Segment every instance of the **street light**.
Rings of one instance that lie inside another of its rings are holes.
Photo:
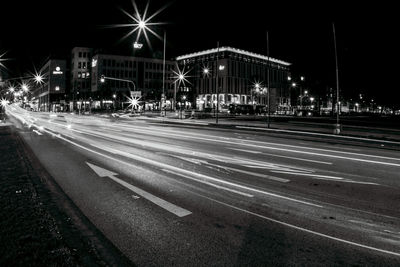
[[[185,72],[185,68],[184,66],[182,70],[180,70],[178,64],[177,67],[177,71],[174,71],[173,69],[173,73],[177,76],[174,76],[175,80],[174,81],[174,111],[176,111],[176,96],[177,86],[180,86],[182,83],[185,87],[185,82],[188,82],[190,85],[190,82],[186,79],[190,76],[187,76],[190,70],[189,70]]]
[[[131,80],[124,79],[111,77],[106,76],[102,75],[101,74],[100,81],[101,83],[105,83],[105,80],[113,80],[126,82],[132,84],[133,86],[134,91],[136,91],[136,87],[135,83]],[[130,98],[128,97],[128,99],[132,99]],[[131,96],[131,93],[130,94]]]
[[[26,92],[25,93],[29,91],[28,83],[27,85],[24,81],[21,85],[21,89],[24,91],[22,92]]]
[[[336,94],[337,100],[336,99],[337,105],[337,119],[335,127],[334,134],[340,134],[340,130],[339,115],[340,104],[339,103],[339,75],[338,62],[337,51],[336,36],[335,25],[336,24],[332,23],[333,32],[334,46],[335,57],[336,75],[336,84],[337,90]]]
[[[43,76],[39,74],[36,74],[34,77],[34,79],[37,84],[41,84],[43,81]]]

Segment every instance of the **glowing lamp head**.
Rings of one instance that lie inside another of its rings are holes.
[[[38,83],[42,83],[43,81],[43,77],[42,76],[38,74],[38,76],[37,74],[34,78],[37,84]]]
[[[11,86],[11,88],[10,86],[8,90],[10,91],[8,92],[12,92],[11,93],[15,91],[15,88]]]
[[[21,87],[24,92],[27,92],[29,89],[27,85],[25,84],[24,83]]]
[[[179,74],[178,78],[180,79],[178,80],[184,80],[184,75],[183,74]]]
[[[256,89],[260,88],[260,84],[258,83],[256,83],[255,86]]]
[[[300,77],[301,81],[304,81],[304,76],[302,76]]]
[[[7,104],[8,106],[8,101],[7,100],[3,98],[2,100],[1,98],[0,105],[0,106],[5,107]]]
[[[296,83],[292,83],[292,87],[296,87]]]
[[[287,77],[288,81],[291,81],[291,77],[289,77],[291,76]]]
[[[203,72],[204,74],[208,74],[209,73],[209,69],[208,68],[204,68]]]

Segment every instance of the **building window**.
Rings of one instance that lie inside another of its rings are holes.
[[[79,52],[78,54],[80,59],[82,56],[82,52]]]
[[[78,62],[78,67],[80,70],[81,66],[81,62]]]
[[[86,62],[82,62],[83,64],[83,69],[86,69]]]
[[[78,78],[81,78],[81,72],[78,72]]]

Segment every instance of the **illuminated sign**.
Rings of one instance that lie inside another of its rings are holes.
[[[60,89],[59,85],[58,87],[57,85],[55,88],[55,91],[59,91]]]
[[[97,65],[97,59],[92,59],[92,64],[91,62],[92,67],[96,67]]]
[[[57,75],[62,74],[63,74],[63,73],[58,65],[55,70],[54,72],[53,70],[53,74]]]
[[[135,41],[133,45],[135,49],[141,49],[143,45],[143,44],[136,42]]]
[[[225,66],[223,65],[219,65],[219,70],[224,70],[225,68]]]

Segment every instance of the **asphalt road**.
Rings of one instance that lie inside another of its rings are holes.
[[[318,137],[252,132],[247,129],[223,129],[192,125],[166,125],[161,122],[150,122],[143,120],[123,120],[62,114],[32,113],[10,105],[6,110],[11,119],[44,166],[66,193],[92,222],[128,257],[139,266],[172,266],[295,265],[400,265],[400,150],[363,146],[361,142],[342,142]]]

